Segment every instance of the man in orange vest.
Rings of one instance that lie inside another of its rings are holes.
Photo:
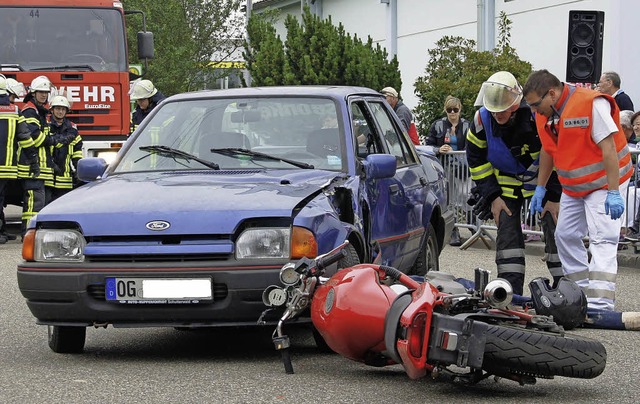
[[[614,310],[617,267],[617,249],[624,203],[621,194],[625,194],[633,169],[624,133],[619,122],[619,110],[615,101],[611,96],[588,89],[575,87],[562,82],[547,70],[539,70],[530,75],[523,89],[525,100],[536,114],[536,123],[543,148],[540,157],[538,184],[531,203],[531,210],[541,212],[546,182],[555,166],[563,191],[560,201],[560,212],[555,235],[558,252],[565,276],[579,284],[586,295],[589,309],[604,310]],[[588,235],[591,261],[581,238]]]

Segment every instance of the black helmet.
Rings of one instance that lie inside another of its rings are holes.
[[[558,283],[556,288],[551,288],[548,279],[539,277],[532,280],[529,284],[534,307],[536,314],[543,315],[551,315],[556,323],[563,326],[567,330],[572,329],[582,324],[585,320],[587,308],[587,302],[586,297],[579,286],[575,282],[563,277]]]

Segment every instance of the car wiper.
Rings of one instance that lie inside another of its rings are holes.
[[[239,154],[271,160],[284,162],[300,168],[310,169],[314,169],[313,165],[303,162],[288,159],[271,155],[242,148],[213,148],[209,150],[212,152],[219,153],[225,155],[235,155]]]
[[[152,145],[148,146],[140,146],[139,150],[157,154],[165,157],[169,157],[173,158],[177,157],[182,158],[188,161],[193,160],[198,162],[205,166],[215,170],[219,170],[219,165],[215,163],[198,157],[192,154],[185,152],[181,150],[172,148],[167,146],[157,145]],[[136,162],[140,160],[139,158]],[[143,158],[147,156],[141,157]]]
[[[89,71],[95,71],[93,67],[85,64],[86,65],[63,65],[59,66],[43,67],[29,69],[32,71],[56,71],[74,69],[85,69]]]

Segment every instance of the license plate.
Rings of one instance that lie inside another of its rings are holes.
[[[202,301],[213,301],[211,282],[210,278],[160,279],[126,278],[107,278],[106,283],[106,300],[124,303],[151,304],[180,304],[199,303]]]

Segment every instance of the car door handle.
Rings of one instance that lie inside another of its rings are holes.
[[[422,186],[427,186],[428,184],[428,182],[426,178],[422,177],[420,177],[419,181]]]
[[[400,192],[400,189],[398,185],[397,184],[393,184],[389,186],[390,193],[392,194],[396,194]]]

